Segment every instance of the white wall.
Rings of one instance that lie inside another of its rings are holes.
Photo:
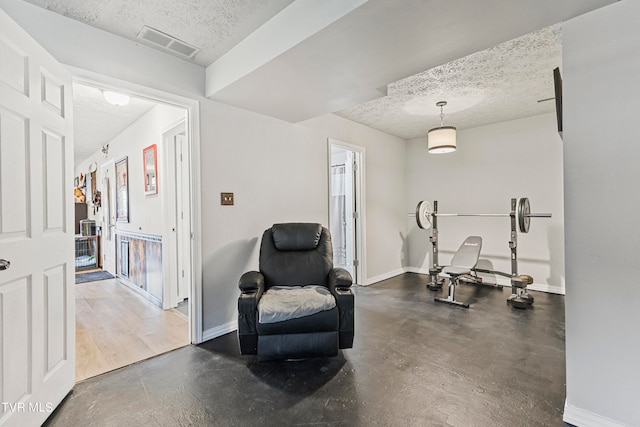
[[[204,330],[232,323],[237,317],[238,280],[245,271],[257,269],[257,255],[262,233],[274,223],[294,221],[327,223],[327,199],[326,148],[321,144],[314,143],[312,133],[309,129],[209,101],[201,104],[203,143],[201,147],[202,179],[202,218],[203,302]],[[233,192],[235,206],[220,206],[220,192]]]
[[[640,180],[640,123],[638,116],[640,109],[640,26],[640,1],[624,0],[566,22],[563,29],[564,137],[566,272],[566,339],[567,397],[564,420],[582,426],[640,425],[640,334],[637,329],[640,324],[638,269],[638,254],[640,230],[636,215],[640,208],[639,186]]]
[[[439,213],[510,213],[510,198],[528,197],[534,212],[552,212],[552,219],[532,219],[529,234],[518,233],[518,273],[533,275],[535,285],[530,288],[563,293],[564,282],[562,142],[558,132],[554,113],[458,131],[458,151],[449,154],[433,155],[427,152],[426,137],[409,140],[406,156],[406,183],[407,189],[406,214],[413,213],[420,200],[438,201]],[[484,239],[479,267],[510,273],[510,218],[464,217],[438,218],[440,258],[439,263],[445,266],[465,238],[470,235],[479,235]],[[431,261],[430,231],[418,228],[414,217],[407,217],[409,258],[408,265],[412,271],[428,272]],[[498,276],[491,279],[505,281]]]

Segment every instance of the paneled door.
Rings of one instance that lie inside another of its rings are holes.
[[[73,387],[75,374],[75,332],[73,184],[72,106],[71,77],[68,71],[59,64],[0,8],[0,403],[0,426],[39,426]]]

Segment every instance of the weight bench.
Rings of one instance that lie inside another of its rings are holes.
[[[460,302],[455,300],[455,288],[458,283],[460,276],[470,274],[472,270],[476,265],[478,261],[482,245],[482,238],[478,236],[469,236],[463,242],[451,260],[451,265],[444,267],[442,271],[450,276],[447,298],[435,298],[435,302],[441,302],[464,307],[469,309],[469,304]]]

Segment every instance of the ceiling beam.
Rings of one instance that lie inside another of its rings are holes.
[[[221,90],[249,74],[328,26],[342,17],[368,1],[369,0],[307,0],[303,1],[295,1],[213,63],[206,68],[206,96],[211,97]]]

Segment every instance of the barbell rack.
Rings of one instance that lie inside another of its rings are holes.
[[[429,271],[431,281],[426,286],[432,290],[440,290],[444,281],[438,277],[443,268],[438,263],[438,240],[437,217],[509,217],[511,224],[509,247],[511,252],[511,274],[494,272],[511,278],[512,294],[507,300],[513,306],[519,308],[525,308],[533,303],[533,297],[526,292],[526,286],[534,280],[528,275],[519,276],[517,261],[517,232],[526,233],[530,230],[530,218],[552,218],[552,213],[532,213],[530,209],[530,203],[528,198],[524,197],[519,199],[511,198],[511,213],[438,213],[438,202],[434,200],[433,205],[427,201],[418,202],[415,213],[408,215],[415,216],[419,227],[423,229],[431,229],[430,239],[432,246],[432,264]]]

